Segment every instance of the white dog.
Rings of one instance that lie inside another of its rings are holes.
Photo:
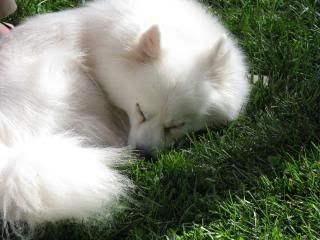
[[[190,0],[102,0],[93,2],[86,7],[35,17],[31,19],[0,40],[0,211],[5,222],[25,221],[31,225],[47,221],[53,221],[65,218],[83,219],[107,207],[112,207],[131,185],[129,180],[113,168],[128,159],[126,144],[147,153],[166,147],[189,131],[201,129],[206,125],[219,124],[236,118],[246,100],[249,90],[246,65],[243,55],[226,29],[197,2]]]

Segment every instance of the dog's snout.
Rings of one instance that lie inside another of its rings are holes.
[[[153,157],[153,153],[152,152],[147,146],[141,145],[137,145],[136,148],[137,152],[143,156],[144,157],[148,159],[152,158]]]

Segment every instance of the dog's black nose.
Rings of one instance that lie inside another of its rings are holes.
[[[151,150],[147,147],[142,145],[137,145],[136,148],[137,152],[147,159],[151,159],[153,158],[153,154]]]

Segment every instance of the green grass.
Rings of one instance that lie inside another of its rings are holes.
[[[128,173],[137,186],[131,203],[127,203],[123,211],[115,214],[113,222],[102,217],[80,224],[68,222],[46,225],[36,232],[33,238],[46,240],[55,239],[136,239],[204,240],[211,239],[320,239],[320,49],[320,2],[315,0],[204,0],[239,40],[247,55],[251,67],[250,71],[255,74],[266,75],[270,78],[269,85],[265,87],[260,81],[254,85],[246,111],[238,120],[221,129],[211,129],[188,137],[186,142],[177,149],[165,152],[155,161],[139,160],[128,169]],[[44,2],[19,0],[20,9],[10,20],[16,23],[26,16],[78,5],[81,0],[49,0]]]

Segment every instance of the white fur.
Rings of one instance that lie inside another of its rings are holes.
[[[129,158],[124,146],[128,145],[147,151],[153,151],[167,146],[187,132],[200,129],[207,125],[230,121],[238,116],[249,92],[246,66],[243,55],[230,35],[215,17],[211,16],[200,4],[191,0],[102,0],[91,3],[86,7],[32,18],[0,40],[0,211],[4,220],[9,222],[24,221],[32,224],[69,218],[81,219],[98,212],[103,208],[116,205],[117,199],[125,194],[131,182],[115,170],[114,166]]]
[[[45,221],[52,221],[72,217],[80,219],[89,216],[105,206],[112,206],[117,198],[125,192],[122,192],[130,186],[128,180],[111,168],[114,162],[118,161],[124,157],[119,149],[109,148],[105,149],[101,148],[85,147],[81,145],[81,141],[75,138],[61,135],[50,136],[40,136],[28,139],[28,142],[21,144],[17,144],[13,147],[1,146],[2,159],[0,169],[1,169],[0,182],[0,203],[3,209],[3,218],[11,221],[23,219],[32,224]]]

